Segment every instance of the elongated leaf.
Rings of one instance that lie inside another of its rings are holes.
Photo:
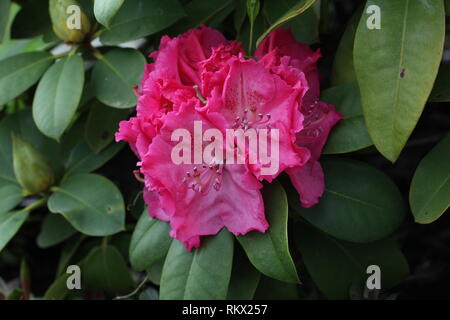
[[[97,62],[94,68],[92,76],[92,81],[96,97],[103,103],[109,106],[117,108],[128,108],[136,105],[137,101],[136,95],[133,90],[133,86],[138,85],[140,81],[145,62],[145,58],[139,51],[132,49],[114,49],[106,54],[102,59]]]
[[[184,299],[191,300],[206,300],[226,299],[231,273],[234,241],[232,236],[228,231],[224,229],[217,235],[204,240],[200,248],[196,249],[192,252],[188,252],[181,243],[177,241],[173,241],[164,264],[163,271],[161,278],[160,297],[161,300],[180,300]]]
[[[12,209],[17,205],[20,203],[24,196],[20,187],[19,187],[15,184],[6,184],[4,185],[0,185],[0,215],[7,212]]]
[[[82,140],[71,150],[65,166],[67,170],[65,175],[73,175],[79,173],[88,173],[93,171],[99,168],[107,162],[119,152],[123,148],[124,144],[121,143],[112,145],[101,152],[97,154],[93,152],[84,140]]]
[[[84,83],[84,68],[83,59],[77,55],[72,55],[62,59],[49,68],[39,83],[33,102],[33,117],[39,130],[46,135],[56,140],[58,140],[71,122],[80,101]]]
[[[325,193],[318,204],[308,209],[300,208],[298,209],[302,217],[321,230],[339,239],[355,242],[371,242],[386,237],[399,227],[404,218],[404,209],[402,197],[396,185],[386,176],[381,172],[361,162],[342,159],[322,160],[326,182]]]
[[[434,102],[450,102],[450,88],[448,84],[450,83],[450,63],[446,63],[442,64],[439,70],[437,78],[430,96],[430,100]]]
[[[373,265],[379,266],[381,271],[381,289],[386,290],[398,284],[408,273],[408,265],[402,253],[399,249],[397,244],[393,240],[388,239],[368,244],[357,244],[336,240],[321,233],[312,227],[304,225],[296,225],[295,240],[302,255],[302,259],[305,264],[308,271],[315,283],[327,299],[348,299],[351,288],[355,286],[360,289],[364,287],[370,275],[366,272],[368,266]]]
[[[31,52],[29,53],[25,53],[10,57],[0,61],[0,105],[4,104],[13,99],[29,88],[31,86],[39,79],[52,62],[52,56],[45,52]]]
[[[261,277],[261,273],[252,266],[242,249],[240,250],[235,250],[235,254],[233,262],[233,265],[230,283],[228,289],[227,300],[252,300],[259,283]]]
[[[172,239],[169,235],[170,227],[168,223],[163,221],[151,218],[148,214],[148,209],[146,208],[142,214],[134,230],[130,246],[130,261],[133,267],[137,270],[144,270],[148,268],[153,264],[165,257],[169,249]]]
[[[262,273],[273,278],[283,281],[295,283],[299,282],[297,272],[289,251],[287,232],[288,206],[286,194],[282,186],[278,182],[274,182],[263,189],[263,195],[265,203],[265,214],[270,226],[268,230],[264,233],[253,231],[244,236],[237,237],[252,264]]]
[[[332,130],[326,145],[324,149],[323,153],[327,154],[346,153],[356,151],[373,145],[364,122],[359,90],[357,84],[349,83],[351,84],[342,85],[322,91],[321,100],[334,105],[338,111],[344,115],[344,119],[339,122]]]
[[[86,124],[85,131],[85,136],[88,144],[95,153],[99,153],[113,141],[114,135],[118,128],[118,123],[129,116],[129,110],[123,110],[113,109],[102,104],[96,101],[96,102],[92,104]]]
[[[445,31],[445,18],[443,1],[439,0],[430,2],[422,0],[418,1],[408,0],[390,1],[368,0],[366,6],[375,5],[379,6],[381,11],[381,29],[371,29],[367,28],[366,21],[369,15],[363,14],[357,30],[354,47],[354,61],[357,78],[361,93],[364,113],[368,130],[377,149],[388,159],[394,162],[398,157],[421,115],[422,111],[430,93],[437,74],[442,55]]]
[[[124,202],[121,194],[117,187],[110,181],[102,176],[91,174],[80,174],[68,177],[59,187],[55,187],[54,192],[49,199],[48,203],[48,207],[51,212],[61,214],[71,223],[74,228],[83,233],[92,236],[104,236],[113,234],[118,232],[124,230],[125,214]]]
[[[357,29],[364,7],[365,6],[360,6],[352,16],[348,22],[337,49],[333,64],[331,75],[331,82],[332,86],[337,86],[352,83],[357,83],[356,74],[355,75],[353,56],[354,41]]]
[[[153,264],[148,268],[147,273],[149,280],[153,283],[157,285],[160,285],[161,281],[161,277],[164,263],[165,261],[165,256],[163,259]]]
[[[1,44],[4,38],[8,23],[10,11],[10,7],[11,3],[10,0],[4,0],[0,2],[0,42]]]
[[[107,245],[109,246],[101,246],[93,249],[84,261],[83,266],[85,284],[87,289],[97,291],[103,291],[112,296],[127,294],[133,291],[135,285],[131,277],[130,273],[122,256],[115,247]]]
[[[409,197],[411,208],[416,222],[421,223],[431,223],[440,217],[450,205],[450,133],[430,151],[420,163],[414,175],[411,185]]]
[[[98,22],[107,27],[109,27],[111,21],[125,1],[123,0],[95,0],[94,3],[94,10],[95,16]]]
[[[47,248],[53,246],[62,242],[66,240],[76,233],[76,230],[66,221],[64,217],[50,213],[44,219],[42,223],[40,232],[37,238],[37,243],[40,248]]]
[[[313,5],[316,0],[299,0],[299,1],[277,20],[258,38],[257,42],[257,46],[259,45],[264,38],[274,30],[302,13],[308,9],[309,7]]]
[[[160,31],[168,27],[184,16],[184,11],[177,0],[167,0],[163,1],[155,0],[126,0],[110,24],[110,29],[103,32],[100,38],[101,42],[108,45],[114,45],[150,35]]]
[[[6,213],[0,213],[0,253],[7,244],[15,235],[26,220],[29,214],[29,212],[21,210],[22,211],[14,211]]]

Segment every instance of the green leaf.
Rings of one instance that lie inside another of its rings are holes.
[[[220,233],[202,241],[201,247],[189,253],[179,241],[173,241],[168,253],[165,261],[161,278],[160,296],[160,300],[218,300],[226,298],[231,274],[234,241],[232,236],[227,230],[223,229]]]
[[[168,27],[184,16],[184,12],[181,6],[177,0],[167,0],[163,1],[157,0],[126,0],[123,4],[111,23],[109,30],[106,30],[101,34],[100,41],[107,45],[113,45],[147,36],[160,31]]]
[[[339,239],[355,242],[371,242],[386,237],[399,227],[404,218],[405,212],[402,197],[396,185],[385,175],[381,172],[362,162],[342,159],[322,160],[326,185],[324,194],[319,203],[312,207],[307,209],[302,208],[298,205],[301,216],[321,230]]]
[[[104,236],[113,234],[124,230],[125,214],[124,201],[120,192],[116,186],[110,181],[102,176],[91,174],[79,174],[69,177],[58,187],[54,187],[54,192],[50,197],[48,203],[48,207],[51,212],[62,214],[73,227],[82,233],[92,236]]]
[[[435,102],[450,102],[450,89],[448,85],[450,81],[450,63],[447,62],[442,64],[440,68],[432,91],[430,97],[430,101]]]
[[[421,115],[423,109],[430,93],[437,74],[442,55],[445,31],[445,18],[443,0],[437,0],[433,2],[405,0],[391,1],[369,0],[366,6],[377,5],[381,8],[381,29],[369,30],[366,25],[368,14],[363,14],[357,30],[354,47],[354,63],[359,86],[361,91],[363,109],[368,130],[377,149],[388,159],[393,162],[397,159]]]
[[[0,2],[0,43],[2,43],[8,23],[9,20],[10,8],[11,3],[10,0],[4,0]]]
[[[354,41],[356,32],[364,6],[359,6],[348,22],[337,49],[332,68],[331,77],[331,82],[332,86],[338,86],[344,84],[357,83],[356,74],[355,75],[353,56]]]
[[[203,24],[210,22],[213,18],[218,16],[219,14],[223,12],[233,4],[233,0],[211,0],[207,1],[201,0],[192,0],[184,6],[185,16],[176,22],[173,26],[169,28],[170,34],[177,35],[181,33],[185,32],[190,29],[196,28]]]
[[[172,239],[169,235],[170,227],[168,223],[160,220],[149,217],[147,207],[142,214],[134,230],[130,246],[130,262],[134,269],[141,271],[149,268],[153,264],[165,257],[168,251],[172,241]]]
[[[96,153],[99,153],[113,141],[115,132],[118,130],[118,123],[122,120],[126,119],[130,114],[129,110],[125,110],[113,109],[102,104],[96,101],[91,105],[85,128],[85,135],[87,142],[92,150]]]
[[[29,212],[21,210],[22,211],[15,211],[4,213],[0,213],[0,253],[7,244],[15,235],[26,220],[29,214]]]
[[[319,42],[319,31],[318,27],[319,23],[319,18],[313,5],[309,9],[305,10],[301,16],[297,16],[284,24],[283,27],[291,30],[297,41],[306,44],[311,44]],[[268,1],[264,2],[263,12],[270,24],[275,23],[278,19],[298,2],[298,0],[285,0],[283,1]]]
[[[53,246],[62,242],[68,239],[73,235],[76,234],[76,230],[66,221],[64,217],[50,213],[44,219],[42,223],[40,232],[37,238],[37,243],[40,248],[47,248]]]
[[[268,276],[285,282],[298,283],[299,281],[295,266],[292,259],[289,251],[287,231],[288,211],[288,206],[286,194],[282,186],[278,182],[274,182],[269,185],[266,185],[262,191],[264,199],[265,214],[269,224],[269,229],[264,233],[253,231],[244,236],[237,237],[252,264],[262,273]]]
[[[49,68],[42,78],[37,88],[33,103],[33,117],[39,130],[46,135],[56,140],[58,140],[70,124],[79,104],[84,84],[84,68],[83,59],[78,55],[72,55],[62,59]]]
[[[95,291],[103,291],[112,296],[127,294],[133,291],[135,286],[125,261],[119,251],[112,246],[107,245],[107,246],[102,245],[102,246],[94,248],[86,258],[83,264],[83,270],[84,282],[87,289]]]
[[[96,97],[103,103],[109,106],[117,108],[129,108],[136,105],[137,101],[136,95],[132,86],[139,85],[146,61],[144,57],[139,51],[132,49],[114,49],[110,51],[97,62],[93,70],[92,81]]]
[[[19,187],[15,184],[6,184],[4,185],[0,185],[0,215],[6,212],[7,212],[15,207],[20,203],[24,196],[20,187]]]
[[[62,275],[55,280],[47,290],[44,295],[43,300],[62,300],[66,297],[70,290],[68,289],[67,285],[67,281],[70,275],[66,273],[63,273]]]
[[[344,118],[333,128],[323,151],[326,154],[336,154],[352,152],[365,148],[372,145],[372,143],[366,127],[364,121],[359,90],[356,84],[351,83],[349,84],[341,85],[322,91],[321,100],[334,105],[339,112],[343,114]]]
[[[416,222],[421,223],[430,223],[438,219],[446,210],[450,205],[450,133],[445,138],[436,145],[424,158],[420,163],[412,179],[409,197],[411,208]]]
[[[153,283],[157,285],[160,285],[161,281],[161,277],[164,263],[165,261],[165,256],[163,259],[157,262],[152,264],[147,270],[147,275],[149,280]]]
[[[314,282],[327,299],[348,299],[352,285],[363,289],[370,274],[366,272],[368,266],[373,265],[379,266],[381,270],[381,286],[382,290],[388,289],[398,284],[408,273],[408,265],[405,258],[399,249],[397,244],[393,240],[388,239],[368,244],[356,244],[337,240],[330,237],[309,226],[300,224],[296,226],[295,239],[302,256],[302,260],[305,264],[308,271]]]
[[[257,46],[259,45],[264,38],[274,30],[297,16],[301,14],[314,4],[315,0],[299,0],[295,4],[278,19],[259,37],[257,41]]]
[[[296,284],[279,281],[262,275],[254,297],[255,300],[299,300],[299,296],[298,287]]]
[[[66,176],[73,175],[79,173],[88,173],[93,171],[101,167],[119,152],[123,148],[124,144],[122,143],[115,143],[99,153],[95,154],[88,145],[86,141],[82,140],[72,149],[71,150],[65,165],[66,169]]]
[[[261,277],[261,273],[252,266],[254,265],[251,264],[243,251],[237,249],[234,256],[233,265],[230,283],[228,289],[227,300],[252,300],[254,296],[259,283]]]
[[[96,20],[106,27],[109,28],[110,24],[111,21],[125,1],[123,0],[95,0],[94,3],[94,11]]]
[[[52,56],[45,52],[29,52],[7,58],[0,61],[0,105],[7,103],[25,91],[37,81],[53,61]]]
[[[58,265],[56,275],[59,276],[65,271],[67,267],[73,259],[74,256],[83,241],[85,236],[84,235],[80,235],[80,236],[69,239],[62,249],[58,263]]]

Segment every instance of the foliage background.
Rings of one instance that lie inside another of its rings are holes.
[[[134,299],[206,298],[211,299],[381,299],[440,298],[449,297],[446,285],[450,279],[450,219],[444,213],[450,202],[450,115],[447,103],[450,99],[450,76],[447,29],[443,1],[400,0],[396,1],[304,0],[263,1],[149,0],[78,0],[90,25],[79,34],[68,33],[58,21],[59,7],[78,3],[71,0],[49,2],[55,12],[51,20],[47,0],[0,0],[0,215],[0,299],[109,299],[124,295]],[[163,33],[175,36],[201,24],[217,28],[228,38],[243,41],[245,48],[255,48],[257,40],[274,26],[290,27],[299,41],[321,49],[322,100],[332,103],[347,117],[333,132],[322,156],[326,177],[327,190],[320,204],[310,209],[300,209],[295,191],[284,177],[264,188],[267,216],[272,227],[266,235],[252,233],[236,240],[227,231],[207,239],[201,249],[189,254],[167,236],[168,226],[164,223],[148,219],[140,193],[142,186],[132,175],[137,160],[128,147],[112,142],[118,121],[130,117],[136,102],[132,87],[138,84],[147,55],[156,48]],[[68,264],[79,264],[83,271],[83,290],[67,291],[65,269]],[[382,292],[363,290],[369,264],[380,264],[382,272]],[[382,7],[382,32],[367,30],[365,8],[373,3]]]

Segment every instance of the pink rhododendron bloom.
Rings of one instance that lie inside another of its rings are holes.
[[[137,115],[121,123],[115,139],[127,141],[140,160],[138,164],[145,183],[144,199],[148,206],[150,216],[169,222],[172,228],[171,236],[182,242],[188,250],[200,246],[200,236],[217,234],[223,227],[239,236],[253,230],[264,232],[269,227],[264,214],[264,204],[260,191],[263,179],[270,182],[283,171],[287,172],[299,194],[303,206],[308,207],[316,203],[324,190],[324,177],[318,159],[331,129],[342,117],[331,106],[319,101],[319,77],[316,64],[320,54],[296,42],[289,31],[278,29],[264,40],[255,53],[255,59],[247,59],[241,45],[234,41],[227,41],[218,31],[203,26],[172,39],[166,36],[162,38],[159,50],[151,54],[154,62],[146,66],[138,92]],[[255,135],[260,143],[267,140],[267,144],[252,145],[252,139],[240,141],[238,135],[228,139],[229,132]],[[267,149],[265,156],[270,158],[271,162],[264,162],[260,156],[263,149]],[[182,135],[174,139],[175,132],[191,137],[185,141]],[[199,135],[197,129],[199,125],[206,132]],[[194,158],[194,163],[184,160]],[[198,160],[199,149],[203,152]],[[229,155],[237,158],[230,161]]]

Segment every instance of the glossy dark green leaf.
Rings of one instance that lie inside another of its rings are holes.
[[[95,0],[94,3],[94,10],[95,16],[98,22],[107,27],[109,27],[111,21],[125,1],[123,0]]]
[[[84,84],[84,66],[83,59],[78,55],[72,55],[62,59],[49,68],[40,81],[35,94],[33,104],[33,117],[37,126],[42,133],[54,139],[58,140],[70,124],[79,104]]]
[[[4,38],[8,23],[10,11],[10,7],[11,3],[10,0],[4,0],[0,2],[0,42],[1,44]]]
[[[100,38],[101,42],[108,45],[114,45],[150,35],[160,31],[168,27],[184,16],[184,12],[181,6],[177,0],[167,0],[163,1],[155,0],[126,0],[110,24],[110,29],[103,32]]]
[[[409,197],[411,208],[416,222],[421,223],[431,223],[440,217],[450,205],[450,133],[430,151],[420,163],[415,173],[411,183],[411,187]]]
[[[135,92],[133,90],[133,86],[138,85],[140,82],[146,60],[142,54],[138,51],[133,49],[118,49],[116,48],[104,55],[96,64],[93,70],[92,81],[96,97],[103,103],[109,106],[117,108],[129,108],[136,105],[137,99]]]
[[[279,18],[258,38],[257,43],[257,47],[259,44],[264,38],[274,30],[294,18],[306,11],[307,9],[313,5],[316,0],[299,0],[291,7]]]
[[[122,120],[126,119],[129,115],[129,110],[125,110],[113,109],[102,104],[96,101],[91,105],[85,128],[85,136],[88,144],[95,153],[99,153],[113,141],[115,132],[118,130],[118,123]]]
[[[77,231],[67,222],[63,216],[50,213],[44,219],[42,223],[40,232],[37,238],[37,243],[40,248],[47,248],[53,246],[62,242],[66,240],[76,233]]]
[[[283,24],[283,28],[291,29],[292,33],[299,42],[306,44],[311,44],[319,42],[319,32],[318,28],[319,22],[319,18],[314,6],[312,6],[300,15]],[[281,16],[296,4],[299,0],[286,0],[282,1],[264,1],[263,13],[271,24],[275,23]]]
[[[87,290],[103,291],[112,296],[127,294],[133,291],[135,286],[125,261],[117,249],[109,245],[105,246],[101,246],[93,249],[84,261],[83,266],[84,283]]]
[[[449,87],[450,79],[450,63],[447,62],[442,64],[439,70],[438,75],[434,84],[434,86],[430,96],[430,101],[437,102],[450,102],[450,85]]]
[[[21,210],[22,211],[13,211],[5,213],[0,211],[0,253],[7,244],[15,235],[26,220],[29,214],[29,212]]]
[[[125,214],[124,201],[120,192],[116,186],[110,181],[102,176],[91,174],[78,174],[69,177],[59,186],[54,188],[54,192],[50,197],[48,203],[48,207],[51,212],[62,214],[73,227],[84,234],[92,236],[104,236],[113,234],[118,232],[124,230]]]
[[[342,85],[330,88],[321,92],[321,100],[334,105],[337,110],[345,117],[333,128],[323,151],[326,154],[335,154],[353,152],[371,146],[372,142],[365,125],[361,102],[361,98],[357,84],[349,83],[351,84]]]
[[[295,239],[307,269],[314,282],[327,299],[348,299],[352,286],[363,287],[370,275],[366,272],[368,266],[373,265],[379,266],[381,271],[381,289],[386,290],[398,284],[408,273],[408,265],[406,260],[395,241],[388,239],[368,244],[356,244],[337,240],[322,233],[310,226],[302,225],[296,225]]]
[[[160,297],[161,300],[218,300],[226,298],[231,274],[234,241],[232,235],[224,229],[218,234],[202,240],[201,247],[190,252],[178,241],[173,241],[170,248],[165,261],[161,278]]]
[[[144,270],[149,268],[153,264],[165,257],[168,251],[172,241],[172,239],[169,235],[170,227],[167,222],[151,218],[148,213],[147,207],[142,214],[134,230],[130,246],[130,261],[134,269],[139,270]]]
[[[5,213],[17,206],[20,203],[24,196],[22,191],[20,187],[15,184],[3,184],[5,185],[0,185],[0,214]]]
[[[367,127],[373,141],[378,150],[390,161],[395,161],[406,143],[420,116],[430,93],[437,74],[443,51],[445,28],[445,17],[443,1],[439,0],[430,2],[423,0],[418,1],[408,0],[389,1],[369,0],[365,6],[378,5],[381,11],[381,28],[372,30],[367,27],[368,14],[363,14],[356,33],[354,48],[354,61],[356,74],[361,92],[363,108]]]
[[[232,273],[227,296],[227,300],[252,300],[254,296],[259,283],[261,277],[261,273],[252,265],[246,256],[242,249],[240,250],[235,250],[235,254],[233,262]]]
[[[79,173],[86,173],[91,172],[99,168],[107,162],[119,152],[123,148],[124,144],[122,143],[115,143],[105,149],[98,154],[94,153],[88,145],[86,141],[82,140],[77,144],[75,145],[73,149],[71,149],[65,165],[66,169],[66,175],[73,175]]]
[[[321,230],[339,239],[355,242],[371,242],[386,237],[399,227],[405,217],[405,212],[402,197],[396,185],[383,173],[362,162],[344,159],[322,160],[325,176],[325,192],[319,203],[308,209],[298,207],[302,217]]]
[[[181,33],[185,32],[190,29],[199,27],[201,25],[209,22],[215,17],[232,5],[233,1],[231,0],[211,0],[207,1],[201,0],[193,0],[186,4],[184,8],[186,15],[178,21],[170,28],[169,27],[170,34],[177,35]]]
[[[357,83],[356,74],[355,75],[353,56],[354,41],[357,28],[364,6],[360,6],[348,21],[346,28],[340,40],[335,56],[332,68],[331,77],[331,82],[332,86],[338,86],[344,84]]]
[[[7,103],[22,93],[35,83],[47,69],[53,61],[52,56],[45,52],[31,52],[21,54],[4,59],[0,61],[0,105]]]
[[[252,231],[246,235],[237,237],[252,264],[262,273],[273,278],[283,281],[295,283],[299,282],[297,272],[289,251],[287,231],[288,211],[288,206],[286,194],[282,186],[278,182],[274,182],[269,185],[265,186],[263,190],[264,203],[265,207],[265,215],[270,227],[264,234],[257,231]]]

